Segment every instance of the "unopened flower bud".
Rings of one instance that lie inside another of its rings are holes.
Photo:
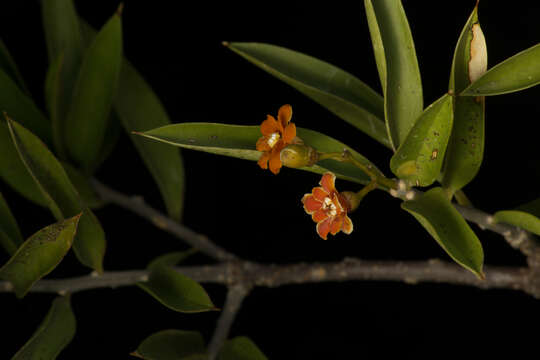
[[[357,209],[362,199],[357,193],[350,191],[345,191],[340,193],[341,196],[346,200],[349,207],[348,211],[351,212]]]
[[[299,168],[314,165],[318,160],[318,154],[316,150],[309,146],[301,144],[290,144],[280,151],[280,159],[283,165],[288,167],[295,168]]]

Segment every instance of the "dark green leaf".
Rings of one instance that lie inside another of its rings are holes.
[[[538,44],[513,56],[491,68],[464,90],[460,95],[469,96],[486,96],[504,94],[519,91],[536,85],[540,83],[540,66],[538,66],[540,59],[540,44]]]
[[[445,95],[425,109],[405,140],[391,159],[390,166],[393,172],[400,178],[406,180],[410,185],[425,186],[430,186],[439,176],[452,127],[453,114],[452,107],[452,97],[449,95]]]
[[[4,43],[0,37],[0,67],[12,80],[16,82],[19,87],[24,93],[29,94],[29,93],[22,77],[12,57]]]
[[[169,146],[157,143],[151,143],[130,133],[135,130],[142,131],[170,124],[170,120],[161,102],[149,85],[133,66],[124,58],[120,74],[118,92],[114,103],[114,107],[123,127],[130,135],[131,139],[144,162],[156,182],[164,200],[169,216],[175,220],[180,221],[183,209],[184,191],[184,172],[183,161],[179,151]],[[96,32],[85,21],[81,20],[84,41],[91,42]]]
[[[59,117],[59,113],[60,107],[59,103],[62,98],[61,89],[62,91],[62,81],[61,77],[64,60],[63,54],[60,54],[56,60],[51,63],[46,76],[45,85],[45,101],[47,109],[48,110],[52,125],[52,134],[54,146],[56,151],[62,158],[66,157],[63,138],[63,123]]]
[[[20,230],[16,221],[9,207],[1,192],[0,194],[0,245],[7,251],[9,255],[13,255],[19,246],[23,243],[23,239]]]
[[[84,205],[62,166],[54,156],[36,136],[14,121],[8,119],[8,124],[13,141],[24,164],[34,179],[54,216],[59,220],[83,212],[73,246],[75,252],[81,263],[94,269],[102,273],[102,263],[105,250],[105,238],[103,230],[99,222],[92,212]]]
[[[450,138],[449,145],[445,160],[442,181],[443,186],[448,193],[452,195],[471,181],[476,175],[482,162],[484,145],[484,129],[485,97],[459,97],[454,97],[454,118],[452,134]],[[473,11],[463,29],[455,49],[450,80],[449,91],[452,95],[460,92],[486,70],[487,64],[487,54],[485,40],[478,22],[477,5]]]
[[[247,337],[239,336],[225,342],[218,356],[218,360],[266,360],[268,359],[254,343]]]
[[[152,269],[161,266],[174,266],[184,261],[184,260],[197,252],[197,249],[192,248],[188,250],[179,252],[173,252],[162,255],[156,258],[151,261],[147,268],[151,270]]]
[[[9,281],[13,286],[17,297],[21,298],[26,294],[34,283],[50,272],[58,265],[70,248],[77,230],[80,215],[75,216],[46,227],[37,232],[24,242],[10,259],[0,270],[0,278]]]
[[[164,266],[158,266],[151,269],[148,281],[137,284],[161,303],[167,307],[175,311],[189,313],[217,310],[201,285],[171,268]]]
[[[499,211],[494,214],[494,218],[496,222],[500,222],[510,224],[528,231],[540,236],[540,218],[524,211],[512,210],[502,210],[504,211]]]
[[[484,256],[482,246],[476,235],[452,204],[442,188],[437,187],[432,189],[421,195],[417,199],[403,202],[401,207],[413,215],[439,244],[450,256],[453,260],[479,277],[484,278],[482,270]]]
[[[75,334],[76,328],[76,320],[71,307],[69,297],[57,297],[53,302],[51,308],[43,321],[31,338],[14,356],[11,360],[55,360],[59,354],[71,341]]]
[[[132,355],[148,360],[184,360],[191,359],[191,356],[204,354],[206,351],[204,341],[200,332],[169,329],[171,330],[163,330],[153,334],[141,342],[136,351]]]
[[[261,153],[255,150],[256,141],[261,135],[259,126],[244,126],[210,123],[183,123],[165,126],[138,134],[152,139],[185,148],[250,160],[258,160]],[[349,147],[338,141],[323,134],[307,129],[297,128],[297,135],[307,144],[322,152],[341,152],[346,148],[358,160],[375,171],[379,171],[371,162]],[[325,160],[313,166],[300,169],[321,174],[327,171],[331,171],[341,178],[364,184],[368,183],[370,179],[366,174],[353,165],[332,160]]]
[[[29,97],[22,92],[22,91],[4,71],[0,68],[0,111],[2,111],[12,118],[15,119],[41,138],[41,140],[49,144],[51,141],[51,127],[49,122]]]
[[[90,183],[89,178],[84,175],[78,170],[68,163],[64,162],[60,162],[65,171],[70,181],[73,185],[77,191],[81,199],[85,205],[92,209],[99,208],[103,206],[104,202],[95,191]]]
[[[122,24],[120,14],[115,14],[103,27],[85,53],[76,83],[73,92],[73,96],[65,126],[65,142],[69,155],[88,172],[93,172],[100,158],[111,108],[117,88],[122,58]]]
[[[6,122],[3,116],[0,116],[0,178],[20,194],[31,201],[42,206],[48,206],[40,190],[37,186],[20,158],[16,149],[11,139],[11,136]]]
[[[383,122],[384,114],[383,98],[364,83],[354,76],[328,63],[295,51],[272,45],[260,43],[224,43],[232,50],[257,66],[290,85],[323,106],[336,115],[386,146],[390,147],[387,131]]]
[[[384,80],[383,84],[385,119],[393,149],[397,149],[404,141],[423,109],[422,86],[412,35],[409,26],[401,1],[397,0],[389,0],[379,1],[365,0],[367,16],[380,78]]]
[[[526,212],[540,218],[540,198],[537,199],[519,206],[515,210]]]
[[[72,0],[46,0],[41,2],[43,23],[49,61],[52,70],[48,73],[57,72],[54,76],[54,95],[52,101],[48,100],[47,104],[53,125],[54,141],[57,150],[64,154],[64,147],[63,132],[65,128],[66,117],[72,98],[83,56],[83,44],[78,17]],[[62,58],[62,70],[61,75],[58,68],[58,58]]]

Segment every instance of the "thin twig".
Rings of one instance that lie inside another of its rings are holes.
[[[241,261],[211,265],[176,267],[177,271],[199,282],[224,284],[231,287],[237,284],[245,286],[279,287],[284,285],[358,280],[363,281],[395,281],[413,284],[424,282],[442,283],[471,286],[484,289],[494,288],[520,290],[540,298],[540,280],[532,275],[532,270],[522,267],[485,267],[486,280],[479,280],[468,271],[457,265],[438,260],[420,261],[369,261],[347,258],[340,262],[322,263],[302,263],[286,265],[263,264]],[[43,279],[34,284],[30,292],[54,293],[73,292],[106,287],[113,288],[132,285],[140,281],[148,281],[148,272],[144,270],[130,270],[132,271],[107,272],[99,276],[87,276],[64,279]],[[11,284],[0,280],[0,292],[13,292]]]
[[[174,221],[148,205],[139,197],[130,197],[110,188],[93,178],[92,183],[97,193],[104,201],[113,203],[130,211],[150,221],[157,227],[181,239],[191,246],[219,261],[228,261],[237,260],[236,256],[217,245],[204,235],[197,233],[190,229]]]
[[[229,287],[223,309],[218,320],[216,328],[208,347],[208,360],[214,360],[226,339],[227,339],[229,332],[244,299],[249,293],[251,289],[251,285],[242,283],[238,283]]]

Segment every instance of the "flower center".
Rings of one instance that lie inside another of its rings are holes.
[[[335,205],[329,197],[327,197],[324,199],[323,206],[323,210],[327,210],[326,211],[329,216],[334,216],[337,214],[337,210]]]
[[[267,142],[271,149],[272,148],[273,148],[280,138],[280,134],[277,132],[273,132],[268,138]]]

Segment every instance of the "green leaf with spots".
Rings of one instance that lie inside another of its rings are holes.
[[[83,213],[79,223],[77,234],[73,245],[74,251],[81,263],[94,269],[99,272],[103,272],[102,265],[105,248],[105,235],[99,222],[90,209],[84,205],[61,164],[40,140],[33,134],[19,124],[8,118],[8,124],[13,142],[22,161],[31,175],[46,201],[49,208],[55,217],[59,220],[78,214]]]
[[[58,297],[55,298],[49,311],[42,323],[26,344],[13,356],[12,360],[55,360],[60,353],[71,341],[75,335],[76,327],[76,320],[70,304],[70,297]]]
[[[471,181],[477,174],[483,159],[484,137],[485,97],[467,97],[455,96],[454,101],[454,117],[453,128],[446,156],[442,179],[443,187],[451,196]],[[449,93],[457,94],[484,73],[487,67],[487,56],[486,43],[477,17],[477,5],[473,11],[463,29],[455,49],[449,86]]]
[[[0,245],[7,251],[9,255],[13,255],[19,246],[23,243],[23,239],[18,225],[5,199],[0,192]]]
[[[100,156],[104,144],[105,134],[108,127],[108,121],[114,98],[116,94],[122,59],[122,23],[120,15],[116,12],[103,27],[85,52],[73,93],[71,104],[68,113],[64,131],[64,137],[69,156],[79,164],[86,172],[90,173],[94,171],[100,160]]]
[[[540,59],[540,43],[519,53],[496,65],[490,69],[481,76],[459,94],[463,96],[487,96],[504,94],[523,90],[536,85],[540,83],[540,66],[538,66]]]
[[[19,87],[26,94],[30,94],[18,69],[18,68],[11,55],[1,38],[0,39],[0,69],[4,71],[4,73],[8,75],[14,82],[16,82]]]
[[[61,261],[70,248],[77,230],[80,214],[46,227],[42,229],[33,235],[23,243],[9,260],[0,270],[0,278],[9,281],[13,286],[17,297],[22,298],[30,289],[33,284],[44,276],[51,272]]]
[[[403,202],[401,207],[414,216],[437,242],[450,256],[457,263],[472,272],[480,278],[485,278],[482,270],[484,257],[482,246],[476,235],[450,201],[442,188],[437,187],[430,190],[413,200]]]
[[[428,107],[420,117],[405,140],[391,159],[390,164],[393,173],[397,175],[400,179],[406,180],[410,185],[425,186],[429,186],[436,180],[439,175],[441,170],[446,149],[451,132],[453,119],[452,98],[450,95],[446,94]]]
[[[166,126],[136,134],[155,140],[184,148],[196,150],[248,160],[257,161],[262,154],[255,150],[255,145],[261,135],[259,126],[245,126],[211,123],[180,123]],[[321,152],[341,152],[346,148],[354,158],[375,171],[381,173],[370,161],[346,145],[323,134],[307,129],[297,128],[297,135],[308,145]],[[369,176],[352,164],[328,160],[324,160],[311,167],[305,167],[300,169],[321,174],[328,171],[335,173],[340,178],[363,184],[367,184],[370,180]]]
[[[210,299],[208,295],[201,285],[170,267],[161,265],[163,266],[155,266],[150,269],[148,281],[136,284],[165,306],[177,312],[192,313],[217,310]]]
[[[218,360],[266,360],[268,359],[256,345],[248,338],[243,336],[239,336],[229,340],[225,342],[218,356]]]
[[[381,96],[364,83],[354,76],[328,63],[304,54],[281,47],[262,43],[224,43],[230,49],[255,65],[288,84],[315,101],[342,119],[386,146],[391,147],[383,120],[384,116],[383,100]]]
[[[395,150],[403,143],[422,112],[423,108],[422,85],[411,31],[402,5],[400,0],[364,0],[365,7],[376,60],[384,96],[384,108],[386,125],[392,146]]]
[[[199,332],[169,329],[157,332],[151,335],[141,342],[136,351],[131,354],[131,355],[148,360],[186,360],[191,359],[195,356],[203,356],[206,351],[204,341],[202,336]],[[206,357],[201,358],[206,360]]]

